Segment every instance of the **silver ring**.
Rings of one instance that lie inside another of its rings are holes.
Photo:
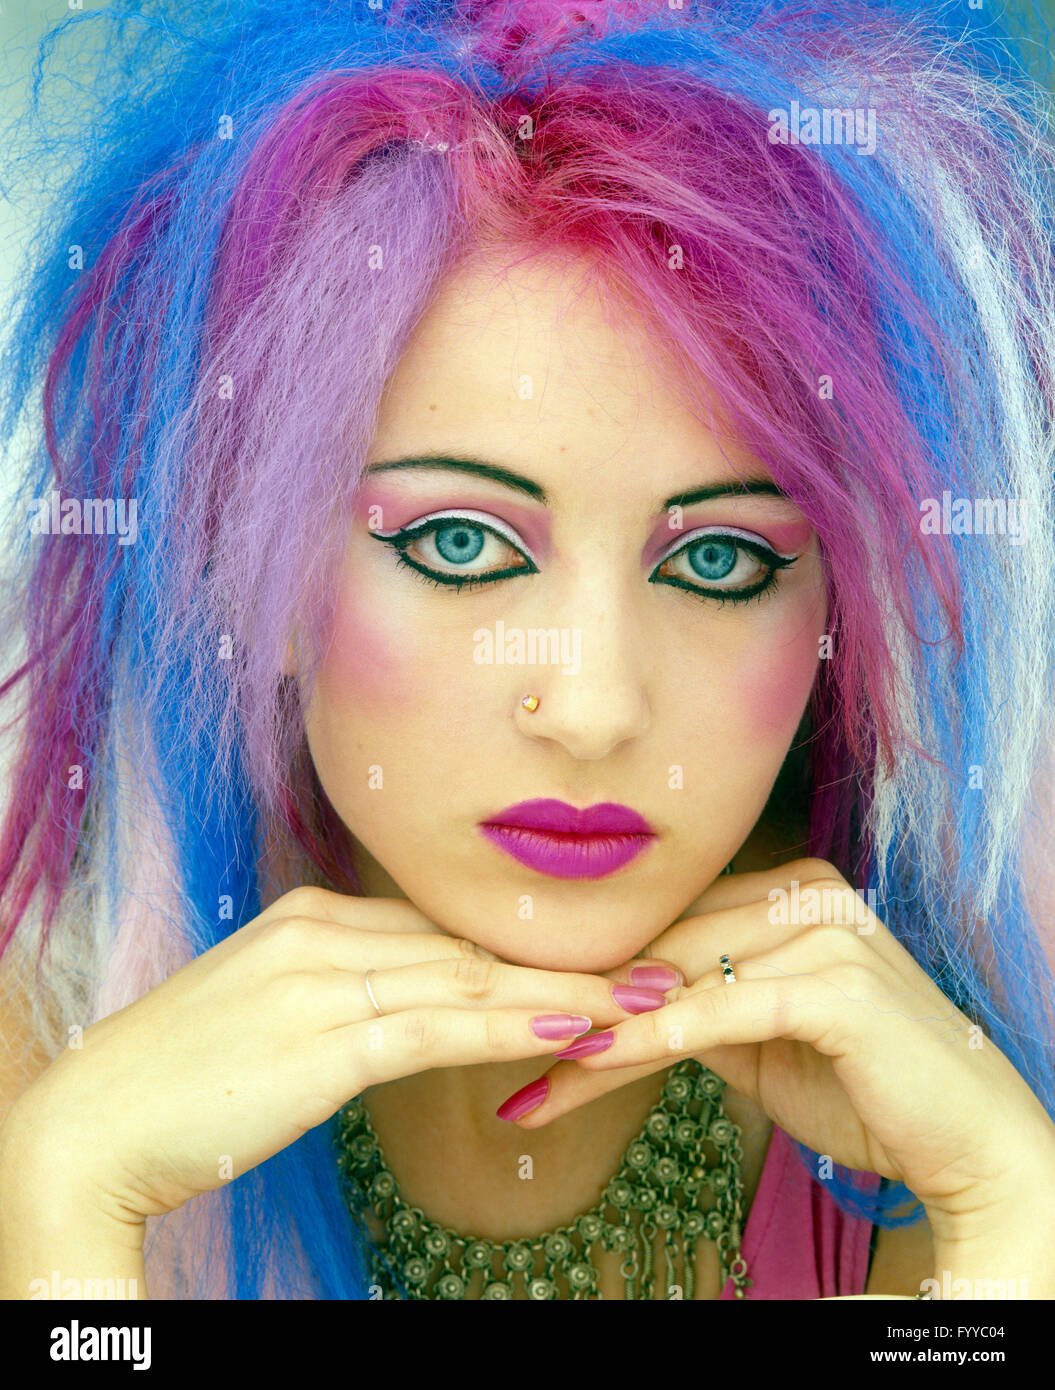
[[[373,992],[370,982],[370,975],[376,972],[372,969],[367,971],[364,977],[364,983],[367,993],[376,1013],[379,1017],[384,1015],[378,1004]]]
[[[728,985],[736,982],[736,978],[729,962],[729,955],[723,954],[719,959],[723,971],[724,983]]]

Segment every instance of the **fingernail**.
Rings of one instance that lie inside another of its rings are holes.
[[[611,1046],[614,1041],[614,1033],[612,1029],[580,1038],[561,1051],[552,1054],[555,1058],[572,1060],[602,1052]]]
[[[540,1038],[549,1040],[571,1037],[577,1037],[589,1031],[593,1024],[589,1017],[564,1014],[553,1015],[537,1016],[531,1020],[532,1031]]]
[[[636,986],[645,987],[660,991],[665,991],[685,984],[684,978],[680,971],[669,967],[661,966],[647,966],[634,968],[631,973],[631,983]]]
[[[652,989],[623,985],[615,985],[612,989],[613,999],[625,1010],[633,1014],[639,1014],[657,1009],[665,1005],[666,1001],[663,995]]]
[[[497,1118],[508,1121],[515,1121],[539,1106],[548,1095],[550,1082],[548,1077],[544,1076],[531,1083],[509,1097],[496,1111]]]

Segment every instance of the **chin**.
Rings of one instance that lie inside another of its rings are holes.
[[[598,974],[616,968],[636,955],[647,944],[647,940],[622,946],[607,942],[590,949],[583,942],[574,940],[574,926],[569,926],[568,930],[554,931],[529,937],[527,930],[523,938],[482,940],[474,937],[479,943],[508,963],[536,969],[589,974]]]

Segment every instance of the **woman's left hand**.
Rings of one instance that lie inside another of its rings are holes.
[[[579,1060],[560,1061],[549,1071],[550,1089],[544,1103],[518,1121],[524,1130],[540,1127],[607,1092],[692,1055],[760,1107],[789,1135],[840,1164],[902,1181],[925,1205],[933,1227],[974,1221],[980,1211],[996,1214],[1055,1173],[1055,1125],[1021,1076],[993,1042],[954,1006],[831,864],[806,858],[767,872],[722,876],[640,958],[606,974],[616,983],[634,983],[633,973],[660,960],[678,966],[687,984],[667,991],[667,1005],[616,1025],[609,1049]],[[726,983],[718,959],[728,953],[736,983]]]

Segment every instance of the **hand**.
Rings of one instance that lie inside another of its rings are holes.
[[[132,1223],[170,1211],[258,1165],[331,1117],[349,1098],[370,1086],[435,1067],[494,1062],[551,1054],[593,1023],[604,1026],[627,1017],[603,976],[542,971],[501,962],[479,947],[448,935],[405,900],[360,899],[306,886],[287,894],[248,924],[128,1007],[84,1030],[81,1048],[69,1048],[17,1099],[0,1132],[0,1147],[16,1167],[69,1175],[79,1194]],[[549,1040],[536,1036],[530,1024],[538,1015],[558,1015],[563,1030]],[[367,969],[377,970],[370,980],[384,1017],[377,1017],[363,984]]]
[[[605,1093],[692,1055],[761,1107],[790,1136],[845,1166],[902,1181],[923,1201],[936,1234],[945,1231],[950,1241],[976,1227],[978,1212],[1005,1210],[1013,1193],[1023,1214],[1022,1195],[1055,1169],[1055,1128],[1042,1105],[1002,1052],[960,1013],[830,864],[806,858],[772,871],[720,877],[679,920],[652,942],[647,958],[629,962],[608,977],[621,980],[660,957],[682,971],[687,985],[669,990],[667,1006],[628,1020],[611,1030],[612,1046],[580,1060],[559,1061],[548,1073],[550,1088],[545,1101],[518,1121],[525,1130],[540,1127]],[[816,913],[802,921],[781,923],[775,890],[788,890],[798,880],[801,905],[816,904]],[[718,958],[729,953],[737,983],[725,984]]]

